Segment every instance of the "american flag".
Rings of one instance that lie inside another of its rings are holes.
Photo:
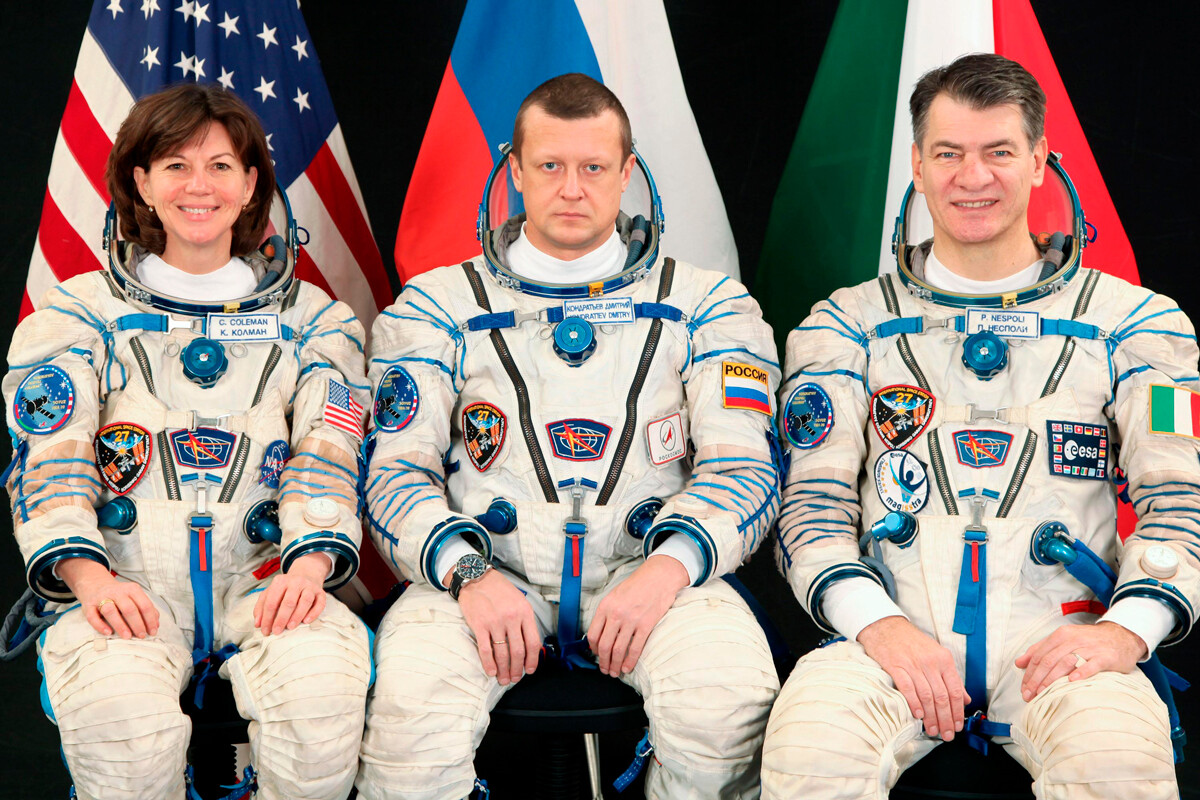
[[[329,383],[327,398],[324,410],[324,421],[340,429],[349,433],[359,439],[364,437],[362,425],[363,410],[361,405],[353,399],[348,388],[337,380],[331,379]]]
[[[110,198],[104,183],[104,166],[115,135],[136,98],[181,81],[217,82],[239,95],[258,114],[267,133],[280,184],[286,188],[298,224],[309,232],[297,255],[298,275],[348,303],[366,327],[391,300],[389,281],[370,228],[362,198],[315,50],[297,3],[262,0],[95,0],[56,143],[22,310],[23,318],[49,287],[76,274],[105,266],[108,257],[101,247],[102,227]]]

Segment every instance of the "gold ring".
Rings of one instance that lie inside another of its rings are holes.
[[[105,598],[97,604],[96,609],[99,613],[104,606],[104,605],[108,603],[115,603],[115,601],[110,598]]]
[[[496,645],[506,645],[508,641],[504,640],[493,640],[493,644]]]
[[[1075,658],[1075,667],[1076,669],[1080,668],[1087,663],[1087,659],[1085,659],[1077,653],[1071,653]]]

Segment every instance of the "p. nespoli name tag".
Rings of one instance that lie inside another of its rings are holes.
[[[593,324],[620,324],[633,323],[635,319],[633,299],[629,297],[602,297],[589,299],[563,300],[563,312],[565,317],[579,317]]]
[[[984,330],[989,331],[1001,338],[1036,339],[1040,337],[1040,312],[1002,309],[967,308],[966,333],[971,334]]]
[[[206,336],[210,339],[218,341],[233,341],[250,342],[279,340],[281,336],[278,314],[225,314],[211,313],[207,315]]]

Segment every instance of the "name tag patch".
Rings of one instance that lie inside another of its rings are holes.
[[[1002,309],[967,308],[966,331],[968,335],[981,331],[988,331],[1001,338],[1040,339],[1040,312]]]
[[[211,313],[207,315],[206,337],[218,341],[237,341],[244,342],[273,341],[281,338],[278,315],[273,313],[261,314],[225,314]]]
[[[629,324],[635,321],[634,305],[632,297],[600,297],[588,299],[565,300],[562,305],[564,317],[579,317],[595,325],[604,324]]]
[[[748,364],[727,361],[722,363],[723,407],[728,408],[740,408],[759,412],[770,416],[771,412],[769,395],[768,372],[764,369]]]
[[[668,416],[652,421],[647,424],[646,434],[650,460],[657,467],[683,458],[687,450],[680,412],[676,412]]]
[[[1098,426],[1066,421],[1047,421],[1049,469],[1052,474],[1081,479],[1108,480],[1107,463],[1108,437],[1107,426]]]

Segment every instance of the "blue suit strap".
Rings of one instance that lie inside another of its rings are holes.
[[[1107,338],[1107,333],[1103,331],[1097,326],[1069,319],[1041,319],[1041,334],[1045,336],[1057,335],[1085,339],[1098,339]]]
[[[1116,586],[1117,576],[1105,562],[1081,541],[1073,540],[1072,547],[1078,556],[1070,565],[1064,565],[1069,574],[1093,592],[1099,601],[1106,605],[1110,604]]]
[[[990,721],[982,712],[977,712],[964,720],[964,733],[968,744],[974,749],[986,756],[989,748],[989,738],[996,736],[1003,736],[1007,737],[1011,735],[1011,724]]]
[[[924,321],[922,317],[901,317],[876,325],[873,332],[875,338],[885,338],[905,334],[921,334],[924,329]]]
[[[115,320],[115,326],[117,330],[145,330],[161,332],[168,332],[168,324],[170,319],[169,315],[146,313],[135,313],[121,316]]]
[[[668,304],[660,303],[647,303],[635,304],[634,309],[636,318],[663,319],[677,322],[682,321],[684,315],[682,310]]]
[[[466,324],[468,330],[477,331],[512,328],[516,326],[514,311],[506,311],[479,315],[468,320]]]

